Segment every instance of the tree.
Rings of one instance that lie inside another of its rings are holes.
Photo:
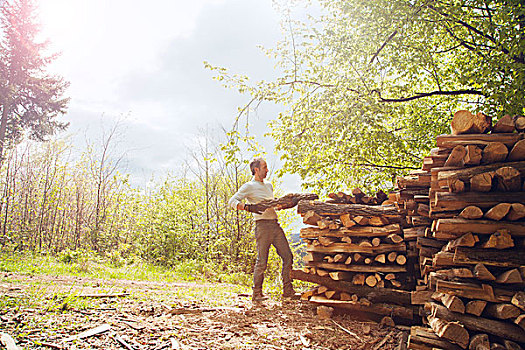
[[[525,105],[525,7],[521,1],[459,0],[320,0],[321,15],[306,21],[290,20],[287,12],[283,27],[287,32],[285,39],[267,53],[275,57],[282,72],[277,80],[252,83],[245,77],[232,75],[222,68],[218,70],[218,78],[228,86],[249,92],[253,97],[249,105],[265,100],[283,104],[287,109],[271,122],[272,133],[284,162],[283,172],[297,173],[302,177],[304,186],[320,190],[334,190],[343,186],[390,187],[395,176],[420,167],[420,162],[434,144],[435,136],[448,131],[448,122],[456,109],[465,108],[482,111],[495,119],[507,114],[521,114]]]
[[[68,85],[61,77],[48,74],[45,69],[56,57],[56,55],[47,56],[43,54],[48,42],[36,42],[39,31],[35,15],[35,7],[32,0],[14,0],[3,2],[1,9],[1,20],[3,32],[3,39],[0,45],[0,106],[1,110],[0,131],[0,161],[6,147],[10,143],[16,143],[20,138],[24,130],[28,130],[32,139],[41,140],[59,130],[66,128],[67,124],[56,119],[58,115],[65,113],[69,98],[62,97]]]

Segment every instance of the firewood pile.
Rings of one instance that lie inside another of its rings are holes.
[[[303,293],[302,298],[317,304],[369,314],[375,317],[390,317],[401,320],[405,323],[412,323],[416,314],[410,300],[410,291],[414,285],[413,273],[406,267],[411,265],[407,258],[407,251],[403,233],[406,219],[384,192],[380,192],[374,197],[368,197],[359,189],[355,189],[350,196],[342,192],[328,195],[330,199],[325,202],[304,200],[299,202],[298,211],[307,227],[301,228],[301,237],[306,243],[305,267],[301,270],[292,271],[292,278],[317,283],[318,287]]]
[[[398,205],[407,209],[408,222],[414,224],[421,276],[412,297],[412,304],[421,306],[420,312],[426,327],[412,327],[408,345],[410,349],[521,349],[525,344],[525,212],[525,137],[525,117],[503,117],[492,127],[491,119],[480,113],[475,115],[467,111],[458,111],[452,121],[452,135],[437,136],[437,145],[425,159],[421,171],[399,180]],[[428,195],[423,194],[426,185]]]

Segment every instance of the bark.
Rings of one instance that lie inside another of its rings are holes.
[[[487,132],[491,129],[491,119],[483,114],[481,113],[474,114],[466,110],[460,110],[455,113],[451,123],[452,135],[467,134],[481,134]]]
[[[507,114],[508,115],[505,115],[497,121],[493,128],[492,133],[510,133],[514,132],[515,128],[514,122],[511,116]]]
[[[525,140],[519,140],[513,147],[507,158],[507,161],[521,161],[525,160]]]
[[[484,164],[503,162],[506,158],[508,154],[508,149],[503,143],[499,142],[490,142],[483,150],[482,154],[482,158],[481,162]]]
[[[506,322],[477,317],[450,312],[449,310],[444,307],[434,303],[424,305],[426,310],[430,309],[432,315],[451,321],[458,321],[470,330],[478,332],[487,333],[517,342],[525,342],[525,331],[522,329],[512,324]]]
[[[365,297],[373,303],[393,303],[403,305],[411,305],[410,292],[406,291],[385,288],[383,289],[376,289],[365,286],[357,286],[349,282],[341,281],[334,281],[330,278],[323,278],[315,275],[307,274],[299,270],[292,270],[291,275],[293,279],[320,284],[334,290],[351,294],[355,294],[361,297]]]
[[[282,209],[286,209],[294,207],[302,200],[313,200],[318,198],[318,194],[310,194],[312,193],[302,194],[291,193],[277,199],[272,199],[264,200],[260,202],[255,204],[255,209],[262,212],[269,208],[276,207]]]
[[[372,206],[356,204],[333,204],[307,200],[303,200],[298,202],[298,213],[301,214],[312,210],[319,215],[341,215],[346,214],[369,217],[374,216],[389,215],[398,216],[400,215],[397,208],[393,205],[385,206]]]

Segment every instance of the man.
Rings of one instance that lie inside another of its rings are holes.
[[[246,183],[233,195],[228,204],[233,208],[239,210],[244,210],[254,213],[255,223],[256,223],[255,232],[257,255],[256,265],[254,269],[252,301],[261,301],[267,299],[263,294],[262,290],[265,268],[266,270],[270,246],[274,246],[283,263],[282,269],[283,297],[291,297],[295,295],[291,280],[290,274],[293,260],[292,253],[284,232],[280,226],[277,219],[277,214],[273,208],[269,208],[262,213],[257,211],[252,205],[266,199],[273,199],[273,188],[271,184],[263,182],[268,173],[267,162],[262,158],[254,158],[250,164],[250,169],[254,177],[252,181]],[[246,199],[248,204],[241,203]]]

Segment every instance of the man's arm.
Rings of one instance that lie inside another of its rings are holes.
[[[245,205],[241,201],[245,199],[249,194],[249,187],[248,183],[245,183],[230,199],[228,203],[229,206],[235,209],[239,210],[243,210],[245,209]]]

